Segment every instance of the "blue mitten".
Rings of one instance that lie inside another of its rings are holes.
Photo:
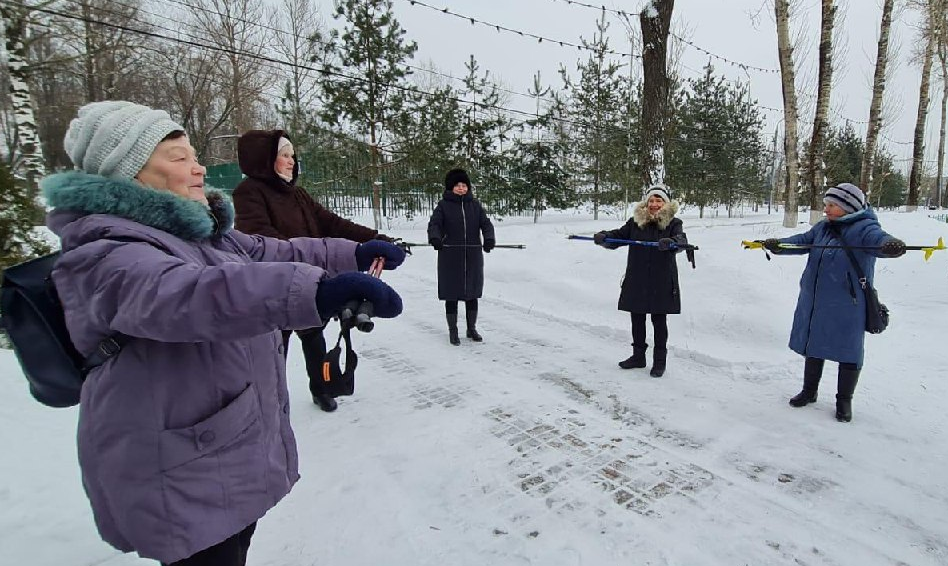
[[[395,290],[381,280],[360,272],[347,272],[334,277],[321,280],[317,289],[316,298],[316,306],[321,319],[325,321],[338,314],[347,303],[353,300],[364,300],[372,303],[374,310],[374,316],[384,318],[392,318],[398,316],[402,311],[402,300]]]
[[[359,271],[367,271],[376,257],[384,257],[385,261],[384,268],[388,270],[394,269],[400,265],[405,260],[405,252],[399,247],[391,243],[380,240],[370,240],[357,246],[355,253],[357,264]]]

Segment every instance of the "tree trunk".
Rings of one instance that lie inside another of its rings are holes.
[[[833,67],[832,59],[834,19],[837,8],[834,4],[834,0],[822,0],[822,18],[819,50],[818,92],[811,139],[808,153],[806,182],[810,207],[809,222],[812,226],[822,219],[822,208],[821,204],[822,188],[825,183],[824,174],[824,144],[827,116],[831,94]]]
[[[937,155],[937,175],[936,180],[934,204],[940,207],[942,203],[942,194],[943,162],[945,154],[946,136],[946,120],[948,120],[948,44],[944,35],[945,30],[943,27],[941,36],[938,42],[938,53],[942,77],[942,89],[941,112],[938,154]]]
[[[799,161],[797,153],[797,103],[795,91],[795,72],[789,34],[789,0],[775,0],[775,11],[778,42],[778,53],[781,70],[781,77],[784,107],[784,148],[786,164],[786,202],[784,214],[783,226],[788,228],[796,226],[798,218],[797,203],[797,196],[799,172]]]
[[[643,42],[643,81],[640,164],[645,187],[664,182],[665,173],[664,160],[664,136],[667,117],[668,94],[667,59],[668,35],[675,0],[650,0],[642,10],[639,16]]]
[[[10,98],[16,130],[19,159],[12,160],[12,171],[17,176],[26,179],[28,189],[32,195],[38,195],[37,183],[46,174],[39,131],[33,108],[30,86],[31,69],[27,53],[27,31],[29,16],[29,11],[18,4],[0,3],[0,15],[3,19],[10,84]],[[42,207],[43,203],[37,196],[37,206]]]
[[[880,28],[872,95],[866,139],[860,175],[860,186],[867,195],[871,194],[872,186],[872,176],[878,139],[882,124],[882,101],[885,88],[885,78],[888,55],[888,48],[892,13],[895,0],[884,0]]]
[[[936,42],[939,35],[938,31],[940,27],[936,14],[935,0],[930,0],[926,10],[926,23],[925,27],[926,39],[926,45],[924,54],[916,120],[913,142],[912,166],[909,179],[909,191],[907,205],[907,211],[916,211],[923,171],[924,145],[924,135],[930,97],[930,76]]]

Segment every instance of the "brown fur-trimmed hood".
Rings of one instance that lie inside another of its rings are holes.
[[[679,209],[679,204],[677,200],[671,200],[670,202],[666,202],[655,217],[651,217],[647,211],[647,201],[641,201],[636,204],[633,213],[633,218],[635,222],[640,228],[644,228],[649,222],[655,222],[661,230],[667,228]]]

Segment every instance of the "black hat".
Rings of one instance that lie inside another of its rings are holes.
[[[445,178],[445,189],[449,191],[453,189],[456,184],[463,183],[467,185],[470,190],[471,186],[471,182],[466,171],[459,168],[449,170]]]

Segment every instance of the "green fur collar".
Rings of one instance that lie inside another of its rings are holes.
[[[673,200],[664,204],[655,217],[650,216],[647,209],[647,204],[644,200],[637,203],[633,212],[633,218],[635,222],[640,228],[644,228],[649,222],[655,222],[661,231],[667,228],[670,223],[679,209],[679,204],[677,200]]]
[[[206,190],[208,206],[196,201],[187,199],[170,192],[151,189],[129,180],[112,179],[79,171],[73,171],[51,175],[42,180],[41,187],[49,205],[58,209],[78,211],[90,214],[107,214],[124,218],[165,231],[185,240],[195,241],[226,233],[233,228],[234,210],[231,201],[223,192],[213,189]]]

